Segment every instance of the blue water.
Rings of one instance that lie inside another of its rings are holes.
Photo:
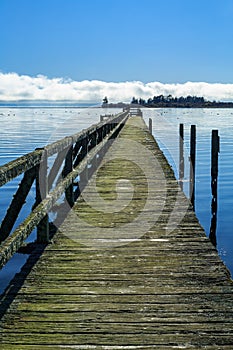
[[[211,215],[210,159],[211,139],[211,129],[218,129],[221,141],[221,148],[219,156],[218,201],[217,246],[220,255],[233,275],[233,236],[232,232],[233,222],[233,115],[233,109],[143,109],[143,115],[147,124],[150,117],[153,121],[153,133],[159,144],[173,168],[176,176],[178,177],[179,151],[179,124],[184,123],[185,166],[184,192],[189,196],[188,190],[189,170],[189,133],[191,124],[195,124],[197,128],[196,185],[196,199],[195,206],[197,215],[207,235],[209,234]],[[84,108],[0,108],[1,131],[0,146],[0,166],[22,155],[68,135],[75,133],[93,124],[98,122],[101,114],[112,114],[122,111],[118,109]],[[23,262],[27,259],[27,255],[16,254],[12,260],[0,271],[0,293],[4,290],[16,271],[20,269]],[[19,182],[20,178],[0,188],[1,193],[0,200],[0,222],[4,216],[7,208]],[[36,194],[32,191],[18,220],[19,221],[29,213]],[[33,240],[35,233],[33,233],[29,240]]]

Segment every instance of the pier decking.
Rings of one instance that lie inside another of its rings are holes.
[[[60,227],[51,244],[40,255],[40,245],[29,258],[31,262],[14,281],[3,298],[1,309],[10,304],[2,319],[0,341],[2,350],[15,349],[162,349],[222,349],[229,350],[233,348],[233,286],[228,271],[218,256],[216,250],[207,238],[188,201],[179,188],[172,171],[141,117],[133,116],[128,120],[104,158],[102,164]],[[17,289],[17,296],[11,298]]]

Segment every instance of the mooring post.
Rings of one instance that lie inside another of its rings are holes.
[[[214,246],[218,245],[217,244],[216,234],[217,222],[217,191],[218,169],[218,154],[220,151],[220,140],[218,134],[218,130],[212,130],[211,154],[211,185],[212,195],[211,212],[212,216],[211,221],[210,232],[209,237]]]
[[[48,158],[47,151],[44,147],[43,151],[42,158],[39,166],[38,167],[36,175],[36,206],[41,203],[41,201],[47,197],[48,191],[48,178],[47,174],[48,162]],[[47,213],[37,226],[37,243],[48,243],[49,241],[49,218]]]
[[[183,190],[183,186],[184,172],[184,126],[185,125],[181,124],[179,126],[179,183],[182,190]]]
[[[190,145],[190,186],[189,190],[190,200],[194,210],[195,208],[195,170],[196,152],[196,125],[191,125]]]
[[[152,120],[153,119],[149,118],[149,131],[152,135]]]

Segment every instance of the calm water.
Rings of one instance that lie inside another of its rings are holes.
[[[232,235],[233,219],[233,138],[233,110],[227,109],[143,109],[143,115],[148,125],[148,117],[153,119],[153,133],[172,166],[177,177],[178,170],[179,123],[184,123],[186,157],[185,166],[186,164],[184,191],[188,196],[188,186],[189,164],[188,160],[189,146],[189,130],[191,124],[196,124],[197,128],[196,198],[196,213],[208,236],[210,227],[211,213],[210,162],[211,130],[218,129],[221,140],[221,151],[219,155],[218,203],[217,247],[221,257],[233,274],[233,239]],[[97,108],[80,109],[76,108],[68,108],[64,109],[58,108],[0,108],[1,128],[0,151],[0,165],[7,163],[15,158],[63,137],[77,132],[99,121],[100,114],[113,114],[121,111],[116,109],[109,110]],[[14,258],[6,265],[0,273],[0,293],[3,291],[15,272],[28,257],[16,254]],[[0,222],[3,217],[17,185],[19,179],[1,188],[0,207]],[[33,192],[29,197],[27,204],[19,217],[19,221],[29,212],[34,201]]]

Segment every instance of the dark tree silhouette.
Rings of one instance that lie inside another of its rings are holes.
[[[177,97],[173,97],[171,94],[167,96],[162,95],[154,96],[153,98],[149,98],[146,102],[145,100],[141,98],[135,98],[134,96],[131,102],[133,104],[139,104],[143,106],[150,107],[174,107],[195,108],[206,108],[210,107],[219,108],[223,107],[228,108],[233,108],[233,103],[231,102],[219,102],[213,101],[213,102],[205,100],[203,97],[191,96],[189,95],[185,97],[183,96]]]
[[[103,100],[103,104],[108,104],[108,98],[105,96]]]
[[[135,99],[135,97],[133,97],[131,103],[132,104],[138,104],[138,99]]]

